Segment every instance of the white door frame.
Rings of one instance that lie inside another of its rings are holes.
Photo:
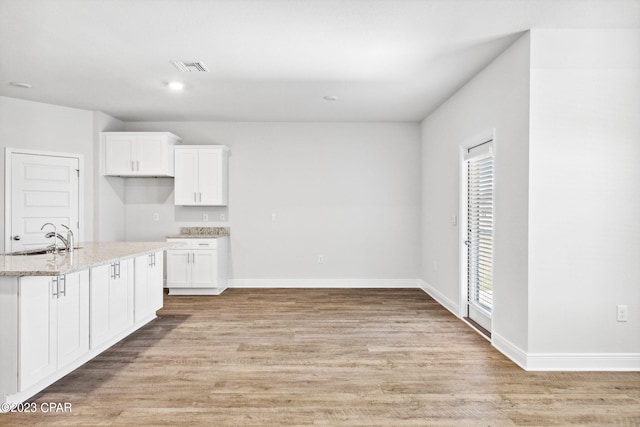
[[[465,156],[469,148],[489,140],[493,142],[493,153],[495,158],[496,146],[496,133],[495,128],[487,129],[464,141],[459,147],[459,217],[459,238],[458,242],[459,246],[459,317],[473,328],[477,330],[475,326],[465,320],[467,315],[468,286],[467,281],[467,247],[464,243],[467,239],[467,214],[466,183]],[[495,196],[495,180],[494,182],[494,198]],[[481,336],[486,337],[484,333],[480,333]],[[495,223],[495,211],[494,213],[494,225]],[[495,305],[492,312],[495,313]],[[494,331],[489,330],[490,334]]]
[[[56,157],[61,157],[77,159],[80,168],[78,183],[78,200],[79,206],[78,219],[79,221],[78,236],[74,236],[76,244],[81,242],[84,235],[85,226],[84,215],[84,154],[56,152],[38,150],[22,149],[5,147],[5,194],[4,198],[5,210],[4,243],[6,252],[11,247],[10,236],[12,220],[11,216],[12,208],[12,154],[23,154]]]

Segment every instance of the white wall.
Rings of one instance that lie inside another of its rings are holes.
[[[527,259],[529,112],[529,71],[530,37],[527,32],[473,79],[422,122],[422,278],[426,283],[426,289],[454,312],[459,313],[461,306],[460,248],[462,243],[459,227],[452,225],[452,217],[460,214],[460,147],[488,129],[495,128],[495,240],[493,338],[505,340],[526,351],[527,345]]]
[[[449,222],[458,209],[459,194],[458,147],[470,137],[491,126],[496,128],[496,199],[493,344],[529,369],[637,369],[640,364],[640,209],[640,95],[640,30],[536,30],[526,34],[422,123],[423,153],[423,196],[422,275],[427,289],[455,312],[459,307],[459,233]],[[629,321],[616,322],[616,305],[628,305]]]
[[[120,241],[125,240],[125,180],[115,177],[104,176],[104,147],[100,132],[120,131],[125,127],[123,122],[101,112],[94,112],[94,119],[94,184],[94,197],[92,201],[95,207],[94,230],[95,241]]]
[[[640,121],[640,31],[550,30],[535,30],[532,34],[529,270],[530,353],[640,353]],[[629,322],[616,323],[617,304],[629,305]]]
[[[231,147],[229,208],[177,207],[173,206],[173,183],[171,179],[127,179],[126,184],[126,240],[163,240],[166,234],[176,232],[181,225],[227,225],[231,227],[232,273],[236,284],[286,284],[277,280],[384,279],[391,283],[396,279],[412,279],[412,284],[419,277],[420,229],[420,133],[417,123],[235,123],[213,122],[145,122],[125,124],[127,130],[170,131],[184,138],[184,144],[222,144]],[[204,223],[201,216],[207,212],[211,222]],[[153,212],[159,213],[160,221],[152,222]],[[318,255],[324,255],[324,264],[317,264]],[[220,212],[227,216],[227,221],[219,221]]]
[[[85,196],[84,217],[80,220],[84,222],[84,234],[82,240],[93,240],[94,207],[92,202],[94,181],[93,170],[94,165],[93,134],[93,113],[89,111],[4,97],[0,97],[0,160],[3,172],[0,176],[0,188],[4,189],[4,179],[5,147],[79,154],[84,155],[85,173]],[[4,230],[4,197],[0,202],[0,222]],[[4,232],[1,246],[4,251]]]

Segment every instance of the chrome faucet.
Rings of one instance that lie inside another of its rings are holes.
[[[41,228],[42,231],[47,225],[53,226],[54,230],[53,232],[49,232],[45,234],[45,238],[54,238],[54,242],[50,247],[52,248],[54,253],[57,253],[59,249],[57,245],[57,241],[55,239],[58,239],[64,244],[66,252],[72,252],[74,247],[74,238],[73,233],[70,228],[63,224],[61,226],[67,229],[67,237],[65,238],[58,233],[57,232],[57,228],[54,224],[49,222],[44,224]]]
[[[59,234],[55,232],[50,232],[44,235],[46,236],[44,237],[49,238],[54,237],[54,243],[50,246],[56,254],[60,249],[57,245],[56,241],[55,240],[56,238],[60,240],[66,248],[68,245],[68,241],[63,237]]]
[[[66,251],[69,253],[73,252],[75,244],[74,243],[74,235],[71,229],[67,226],[61,223],[62,227],[63,227],[67,229],[66,245]]]
[[[41,228],[42,231],[47,225],[51,225],[54,229],[55,230],[44,235],[47,238],[55,237],[60,235],[57,232],[57,228],[53,223],[49,222],[44,224]],[[54,239],[54,243],[49,247],[53,250],[54,254],[58,252],[58,249],[56,241]]]

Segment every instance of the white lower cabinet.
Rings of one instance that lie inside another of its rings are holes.
[[[20,403],[26,400],[153,319],[156,311],[163,305],[163,253],[158,252],[125,259],[60,276],[0,276],[0,383],[0,403]]]
[[[163,252],[149,254],[136,257],[134,261],[134,322],[137,323],[155,315],[156,311],[163,307]]]
[[[89,349],[89,291],[88,287],[89,279],[88,270],[57,277],[35,276],[21,277],[18,284],[19,302],[18,314],[19,321],[18,378],[18,390],[22,392],[83,356]]]
[[[180,248],[167,250],[167,285],[170,295],[208,295],[217,295],[223,292],[227,286],[227,277],[226,273],[228,237],[218,238],[169,238],[167,242],[183,244]]]
[[[90,347],[95,348],[106,342],[134,324],[134,318],[133,281],[131,275],[133,271],[133,260],[127,259],[91,269],[90,302]]]
[[[217,250],[197,249],[195,250],[169,250],[167,253],[167,283],[170,288],[211,288],[217,286]]]

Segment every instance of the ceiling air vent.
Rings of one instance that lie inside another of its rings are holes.
[[[209,72],[208,68],[201,62],[187,61],[170,61],[179,71],[184,72]]]

